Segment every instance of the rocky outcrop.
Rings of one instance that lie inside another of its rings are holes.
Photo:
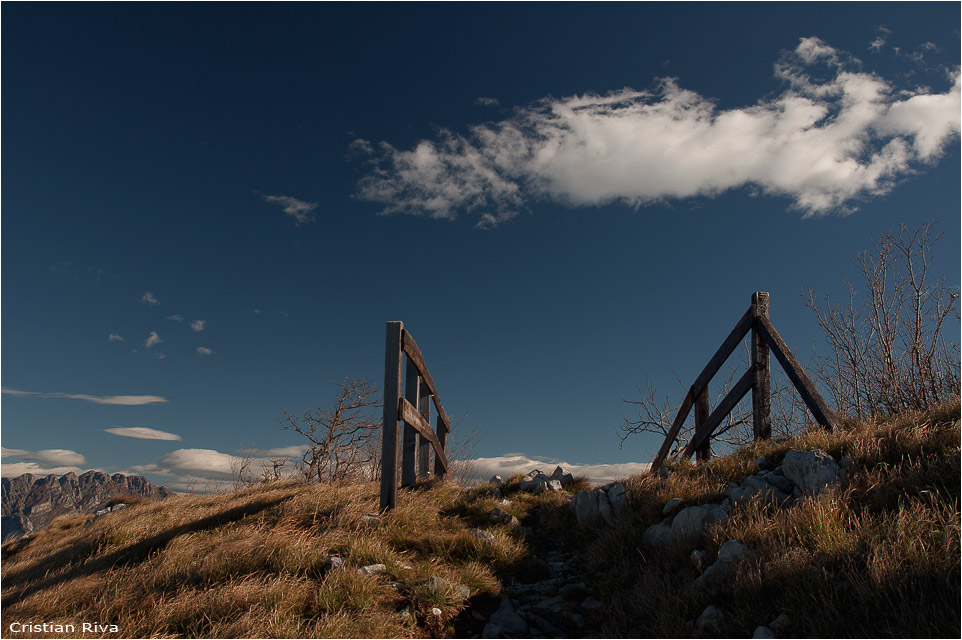
[[[26,474],[12,478],[2,478],[2,541],[18,538],[41,529],[57,517],[73,513],[93,513],[104,508],[111,499],[121,496],[131,496],[150,499],[164,499],[174,494],[165,487],[158,487],[141,476],[128,476],[120,473],[111,475],[96,471],[89,471],[80,475],[71,472],[59,477],[52,474],[44,477]]]
[[[521,481],[519,489],[523,491],[527,491],[538,494],[548,491],[560,491],[569,485],[573,482],[573,476],[562,467],[558,465],[551,475],[547,475],[539,470],[534,470],[525,475]]]
[[[625,509],[627,502],[627,494],[624,485],[620,483],[612,483],[593,489],[583,490],[573,497],[571,504],[578,522],[583,524],[601,521],[611,523]]]

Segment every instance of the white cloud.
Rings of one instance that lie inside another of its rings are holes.
[[[4,463],[0,469],[3,477],[14,477],[28,473],[36,475],[41,475],[45,476],[51,474],[59,476],[72,472],[78,474],[84,473],[84,469],[72,466],[46,467],[34,462],[16,462],[12,463]]]
[[[593,483],[602,484],[646,472],[650,467],[650,463],[582,464],[573,464],[562,461],[530,458],[522,454],[507,454],[496,457],[473,459],[467,463],[471,471],[468,481],[472,483],[485,482],[494,475],[499,475],[506,479],[513,474],[526,473],[538,468],[549,475],[558,464],[575,476],[587,477]]]
[[[654,92],[624,89],[604,95],[587,94],[560,99],[546,98],[500,122],[476,125],[463,135],[443,130],[435,140],[421,140],[412,150],[400,150],[384,142],[372,156],[372,171],[358,183],[357,197],[384,204],[382,214],[403,213],[451,219],[464,212],[476,216],[480,227],[492,227],[518,214],[530,201],[547,200],[575,207],[597,206],[618,202],[633,206],[698,196],[713,197],[731,189],[748,188],[768,195],[788,197],[806,215],[852,211],[858,201],[887,193],[899,179],[936,160],[960,130],[960,78],[958,68],[948,76],[950,87],[941,93],[922,88],[901,91],[883,78],[861,70],[857,61],[815,37],[807,38],[775,65],[775,77],[786,85],[782,92],[750,106],[721,110],[710,100],[666,78]]]
[[[306,445],[292,445],[292,446],[273,448],[264,450],[260,449],[255,449],[250,452],[255,455],[267,458],[301,458],[307,449]]]
[[[155,331],[151,331],[148,337],[144,343],[144,347],[148,349],[159,343],[163,342],[159,335]]]
[[[104,431],[115,435],[133,438],[142,439],[170,441],[179,441],[182,439],[179,435],[155,429],[144,427],[112,427],[104,429]]]
[[[196,332],[200,332],[204,330],[206,325],[206,320],[195,320],[190,322],[190,328]]]
[[[2,465],[2,477],[13,477],[27,473],[38,475],[62,475],[69,472],[81,473],[82,469],[76,465],[85,465],[86,461],[83,455],[75,451],[63,449],[50,449],[31,451],[3,448],[1,457],[8,458],[19,458],[23,460],[16,462],[7,462]]]
[[[166,317],[166,319],[173,320],[173,321],[182,322],[184,321],[184,317],[179,314],[173,314]]]
[[[108,341],[111,342],[123,342],[124,338],[120,335],[111,333],[108,337]]]
[[[475,100],[475,104],[478,106],[491,107],[496,107],[500,106],[499,100],[495,98],[485,97],[480,97]]]
[[[136,466],[131,468],[140,473],[151,473],[159,475],[180,476],[186,476],[216,479],[231,479],[235,473],[245,461],[244,457],[219,452],[215,450],[190,448],[191,449],[179,449],[164,455],[153,464]],[[250,469],[255,472],[259,470],[261,461],[266,463],[265,459],[254,457],[251,461]]]
[[[299,226],[300,224],[313,221],[314,219],[313,211],[317,208],[318,203],[308,202],[284,195],[263,195],[262,199],[268,202],[281,205],[284,212],[295,220],[295,224]]]
[[[146,291],[140,300],[144,303],[150,306],[158,306],[160,303],[153,295],[150,291]]]
[[[200,355],[205,355],[203,356],[212,355],[215,353],[212,349],[205,347],[199,346],[201,347],[197,347],[196,352]]]
[[[155,352],[154,355],[156,358],[162,360],[167,358],[166,354],[161,352]]]
[[[169,402],[166,398],[160,396],[148,395],[133,395],[99,396],[80,394],[34,392],[3,388],[1,393],[16,396],[29,396],[49,398],[64,398],[85,400],[96,404],[133,406]]]

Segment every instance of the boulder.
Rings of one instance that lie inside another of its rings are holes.
[[[650,547],[665,547],[669,546],[673,543],[672,528],[667,522],[662,522],[651,526],[646,529],[643,535],[643,542]]]
[[[766,626],[758,626],[755,630],[753,635],[753,639],[771,639],[776,637],[772,629]]]
[[[696,621],[695,625],[698,630],[709,633],[718,633],[724,620],[724,615],[721,609],[713,605],[708,605]]]
[[[494,508],[489,515],[489,519],[495,522],[506,524],[513,526],[518,526],[520,523],[518,519],[508,512],[500,508]]]
[[[692,506],[684,508],[676,515],[671,524],[671,531],[673,540],[690,544],[697,544],[704,539],[705,529],[712,525],[725,522],[728,517],[728,513],[722,505],[708,504],[709,505]]]
[[[498,609],[490,617],[482,633],[482,638],[524,637],[528,630],[528,623],[516,613],[509,598],[504,596]]]
[[[489,481],[489,483],[499,488],[504,486],[504,481],[500,475],[494,475]]]
[[[698,588],[714,589],[723,586],[734,573],[741,559],[751,552],[743,543],[733,540],[728,540],[720,549],[715,563],[710,566],[696,580],[694,585]]]
[[[569,472],[559,465],[555,469],[549,477],[550,479],[559,481],[562,487],[566,487],[573,482],[573,475]]]
[[[627,491],[624,485],[620,483],[614,483],[607,486],[606,493],[614,516],[618,516],[623,512],[627,505]]]
[[[662,512],[665,517],[670,517],[676,513],[681,509],[684,504],[682,500],[676,497],[674,497],[667,501],[664,507]]]
[[[823,450],[816,449],[809,451],[790,450],[785,456],[782,466],[783,474],[799,489],[802,494],[809,495],[817,494],[826,488],[837,483],[839,479],[839,468],[833,458]]]

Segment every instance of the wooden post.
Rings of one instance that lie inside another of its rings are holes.
[[[696,399],[695,406],[695,416],[696,434],[702,429],[709,416],[710,410],[708,391],[708,386],[706,385]],[[700,462],[711,458],[711,442],[709,437],[696,452],[696,460]]]
[[[752,296],[753,317],[757,320],[753,323],[751,348],[752,368],[754,377],[752,391],[753,417],[753,434],[756,441],[771,438],[771,399],[770,376],[770,354],[768,345],[759,329],[757,318],[762,317],[769,319],[769,294],[765,292],[755,292]]]
[[[420,478],[426,478],[429,474],[429,466],[430,454],[432,446],[430,441],[423,434],[419,434],[418,454],[417,458],[418,462],[417,476]],[[431,395],[430,391],[426,385],[421,385],[418,402],[417,406],[420,414],[424,417],[426,423],[430,426],[430,413]]]
[[[416,463],[418,436],[416,429],[405,421],[403,440],[401,471],[401,488],[415,487],[416,482]],[[414,407],[418,408],[420,389],[420,376],[417,368],[409,358],[406,363],[405,384],[405,397]]]
[[[398,405],[400,400],[401,376],[401,358],[403,323],[399,321],[388,321],[386,327],[385,370],[383,405],[382,445],[380,503],[380,510],[393,509],[397,504]]]
[[[446,454],[446,444],[447,428],[440,414],[436,417],[436,433],[442,453]],[[436,476],[443,478],[446,473],[444,466],[441,461],[439,456],[435,456],[435,467],[434,472]]]

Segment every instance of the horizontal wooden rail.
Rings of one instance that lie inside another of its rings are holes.
[[[721,402],[696,432],[692,439],[683,451],[682,456],[687,459],[706,442],[721,422],[735,407],[738,403],[752,388],[754,377],[754,371],[750,368],[741,377]]]
[[[436,435],[430,425],[418,411],[407,399],[403,397],[399,399],[398,414],[399,419],[403,421],[418,431],[419,434],[430,442],[434,449],[436,457],[436,462],[442,466],[445,473],[448,471],[449,465],[444,453],[443,449]]]
[[[757,326],[764,339],[794,385],[816,421],[830,430],[834,429],[835,417],[828,407],[824,400],[816,390],[814,385],[796,359],[787,345],[767,318],[760,316],[757,320]]]
[[[405,330],[403,331],[402,346],[403,350],[418,370],[424,383],[428,388],[433,399],[440,421],[446,432],[450,432],[450,421],[440,401],[436,386],[428,370],[424,359],[415,341],[409,332]]]

